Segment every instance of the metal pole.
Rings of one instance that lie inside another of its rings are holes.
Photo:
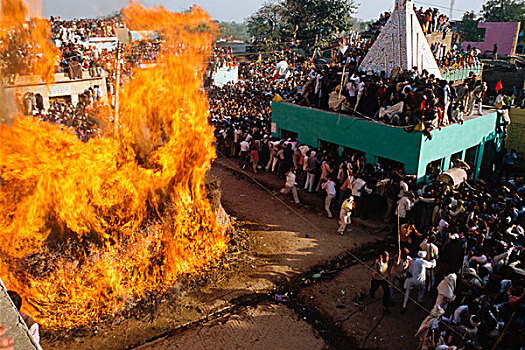
[[[119,92],[120,86],[121,64],[121,45],[119,42],[117,45],[117,74],[116,78],[115,95],[115,108],[114,129],[114,133],[116,137],[118,135],[119,115]]]

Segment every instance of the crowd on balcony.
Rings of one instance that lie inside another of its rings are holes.
[[[438,8],[429,8],[425,10],[421,6],[418,10],[414,5],[414,10],[423,30],[425,34],[439,33],[443,33],[443,37],[444,36],[451,31],[450,21],[449,17],[439,12]]]
[[[439,49],[437,47],[432,48],[436,58],[439,67],[445,70],[457,69],[466,67],[470,67],[473,65],[480,65],[480,52],[477,48],[472,48],[469,50],[460,50],[450,49],[443,54],[438,54]]]
[[[106,19],[83,19],[63,20],[59,17],[50,16],[50,23],[52,35],[52,40],[59,40],[63,43],[70,43],[77,44],[81,41],[86,41],[90,38],[95,37],[112,37],[116,35],[115,28],[122,25],[120,21],[116,18]]]
[[[48,108],[46,109],[41,95],[29,92],[22,95],[17,96],[17,102],[25,115],[31,115],[40,120],[49,122],[60,125],[71,130],[84,142],[99,134],[99,126],[94,111],[90,108],[97,106],[102,99],[102,90],[100,86],[95,85],[86,90],[78,96],[78,103],[73,103],[65,99],[57,99],[51,102]]]
[[[215,70],[223,68],[231,68],[235,67],[239,64],[236,59],[233,55],[232,48],[230,47],[215,47],[212,52],[211,59],[212,70],[216,71]]]

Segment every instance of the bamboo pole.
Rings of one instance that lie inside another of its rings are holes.
[[[510,318],[502,332],[497,341],[491,349],[491,350],[495,350],[499,344],[503,337],[506,333],[516,313],[517,312],[513,312],[513,313]]]

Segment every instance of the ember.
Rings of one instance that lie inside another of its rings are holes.
[[[164,292],[182,273],[198,273],[213,265],[225,251],[227,242],[206,197],[203,180],[214,156],[212,127],[208,123],[208,106],[205,95],[200,89],[203,66],[211,47],[213,25],[207,14],[198,7],[187,13],[172,13],[161,7],[148,9],[132,2],[123,12],[126,25],[129,29],[157,31],[166,42],[157,65],[146,70],[135,69],[132,80],[122,87],[118,135],[112,134],[112,126],[102,131],[103,136],[82,142],[72,131],[28,117],[18,116],[12,126],[0,126],[0,229],[0,276],[7,286],[22,295],[28,312],[40,323],[50,328],[71,328],[96,322],[104,315],[117,313],[127,303],[138,300],[148,292]],[[20,0],[2,0],[0,42],[8,35],[23,28],[31,55],[27,55],[34,73],[49,79],[57,54],[48,36],[47,21],[33,21],[27,27],[28,7]],[[111,124],[112,110],[100,108],[99,117]]]

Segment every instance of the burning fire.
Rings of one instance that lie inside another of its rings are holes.
[[[135,69],[132,79],[121,90],[119,132],[114,136],[109,129],[101,136],[82,143],[72,131],[30,117],[18,116],[12,126],[0,125],[0,276],[9,289],[17,290],[25,300],[26,311],[49,328],[71,328],[96,322],[101,316],[118,312],[128,303],[138,300],[148,292],[164,292],[183,274],[200,272],[214,264],[225,250],[227,242],[206,197],[203,180],[214,156],[212,127],[208,123],[208,105],[204,92],[200,91],[202,72],[211,47],[213,23],[201,8],[194,8],[188,13],[172,13],[161,7],[146,9],[135,2],[123,11],[127,29],[156,31],[167,41],[157,65],[146,70]],[[40,54],[33,57],[34,72],[50,78],[49,67],[54,65],[57,53],[50,40],[48,29],[40,19],[26,38]],[[2,0],[0,36],[24,24],[28,13],[22,0]],[[101,110],[100,119],[111,120],[111,111]]]

